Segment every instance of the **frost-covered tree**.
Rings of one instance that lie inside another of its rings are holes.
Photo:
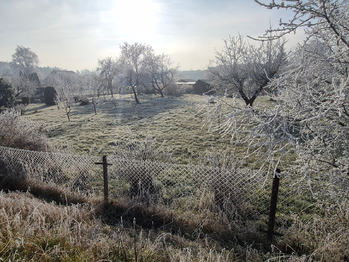
[[[106,85],[108,92],[110,92],[111,96],[113,97],[114,92],[113,87],[113,81],[116,76],[118,72],[117,61],[111,58],[112,57],[107,57],[107,58],[99,60],[98,61],[98,66],[97,70],[100,71],[100,75],[104,81]]]
[[[211,81],[215,88],[224,92],[232,93],[239,92],[243,98],[245,97],[244,88],[246,84],[248,77],[248,73],[246,69],[248,49],[246,41],[242,35],[235,37],[231,36],[227,39],[224,40],[224,49],[220,52],[216,51],[215,57],[216,56],[214,61],[210,61],[210,65],[208,69],[210,73]]]
[[[16,97],[21,96],[31,97],[35,92],[40,84],[40,81],[36,73],[32,73],[28,75],[20,71],[19,75],[13,75],[10,79],[11,82],[16,91]]]
[[[80,87],[80,77],[71,71],[56,71],[51,73],[49,81],[50,84],[55,87],[57,93],[56,96],[56,102],[59,108],[63,108],[67,117],[68,121],[71,121],[70,115],[72,107],[75,101],[74,97],[78,95]]]
[[[155,91],[157,93],[161,95],[161,97],[164,97],[164,90],[172,84],[173,84],[177,73],[177,68],[179,67],[175,68],[171,67],[172,64],[171,59],[169,55],[162,54],[160,55],[151,54],[148,58],[148,64],[149,76],[152,87]]]
[[[328,0],[314,1],[283,1],[278,4],[274,1],[268,4],[256,2],[269,8],[285,8],[294,12],[294,18],[288,22],[281,22],[280,28],[267,31],[264,39],[276,39],[306,25],[307,40],[289,56],[287,66],[280,75],[268,84],[269,89],[278,89],[273,95],[276,104],[245,108],[237,101],[223,109],[224,103],[215,108],[211,116],[216,120],[218,116],[226,121],[218,126],[222,133],[232,135],[232,140],[248,145],[248,155],[255,154],[258,163],[269,163],[273,169],[283,166],[298,173],[306,174],[327,175],[332,174],[331,178],[348,176],[349,172],[349,78],[348,72],[349,50],[349,1],[332,1]]]
[[[15,52],[12,56],[12,60],[11,65],[15,70],[21,71],[25,74],[28,75],[34,72],[39,64],[39,59],[37,55],[32,51],[28,48],[21,46],[17,46],[15,50]]]
[[[103,85],[104,79],[96,72],[91,72],[90,74],[86,75],[83,77],[83,81],[87,89],[87,94],[88,92],[89,97],[91,97],[91,102],[93,106],[95,114],[96,116],[97,114],[97,104],[99,103],[101,90],[103,89]]]
[[[249,44],[242,35],[235,37],[231,36],[224,41],[224,47],[222,51],[216,51],[216,55],[215,60],[210,62],[209,70],[213,86],[221,93],[226,93],[233,94],[238,93],[247,106],[252,106],[255,100],[262,92],[271,79],[277,74],[284,63],[286,55],[284,49],[285,41],[281,39],[264,41],[260,45],[256,46]]]
[[[123,74],[123,81],[125,85],[131,88],[136,102],[138,104],[140,103],[138,99],[137,93],[137,89],[141,86],[145,86],[149,83],[148,72],[148,68],[147,64],[148,58],[153,52],[153,48],[148,45],[137,43],[131,45],[126,42],[121,47],[120,65],[123,71],[122,76]]]

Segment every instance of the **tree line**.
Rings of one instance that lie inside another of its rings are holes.
[[[151,46],[139,43],[129,44],[127,42],[120,46],[121,52],[120,57],[113,58],[109,57],[98,60],[98,65],[95,71],[79,75],[72,71],[62,70],[53,70],[41,83],[36,72],[39,62],[38,56],[28,48],[18,45],[12,57],[11,67],[14,73],[6,79],[11,83],[2,84],[0,91],[0,106],[12,107],[15,103],[15,97],[23,96],[27,97],[34,96],[38,92],[43,93],[43,88],[37,89],[42,83],[47,86],[51,86],[55,88],[56,103],[60,104],[66,111],[69,120],[70,107],[77,96],[83,97],[89,96],[92,100],[96,114],[96,106],[98,98],[107,92],[113,98],[115,93],[132,93],[136,103],[140,103],[138,96],[141,93],[149,93],[158,94],[164,98],[164,90],[170,87],[174,87],[175,80],[178,74],[178,66],[172,67],[171,56],[164,54],[156,54]],[[4,78],[1,82],[5,83]]]

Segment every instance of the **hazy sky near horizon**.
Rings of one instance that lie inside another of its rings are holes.
[[[152,46],[157,54],[165,53],[171,56],[175,66],[179,64],[181,70],[192,70],[204,69],[214,57],[215,49],[221,50],[223,45],[223,39],[240,34],[254,36],[262,35],[270,24],[277,28],[280,18],[287,20],[291,18],[292,13],[280,10],[269,10],[260,6],[252,0],[0,0],[0,61],[11,61],[17,45],[28,47],[37,54],[40,60],[40,66],[58,67],[70,70],[96,69],[99,58],[118,57],[121,45],[125,42],[132,44],[136,42],[147,44]],[[302,34],[290,35],[288,46],[290,47],[302,39]]]

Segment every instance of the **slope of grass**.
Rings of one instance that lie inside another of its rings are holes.
[[[153,211],[140,206],[131,208],[121,203],[111,203],[108,208],[89,203],[66,206],[49,203],[37,199],[28,193],[6,193],[0,192],[0,261],[7,261],[241,261],[238,257],[242,255],[232,249],[226,249],[216,240],[208,236],[195,236],[191,229],[182,228],[182,233],[173,233],[158,228],[146,229],[139,228],[138,219],[141,213],[149,219],[166,221],[158,210],[156,217]],[[103,223],[109,213],[118,216],[118,219],[113,218],[113,223]],[[133,221],[128,219],[128,213],[135,215]],[[180,229],[183,224],[177,220],[177,225]]]
[[[122,200],[111,202],[107,205],[96,200],[84,201],[80,204],[63,205],[56,202],[48,202],[36,198],[28,192],[24,193],[15,192],[7,193],[0,191],[0,261],[162,261],[223,261],[347,261],[349,254],[347,247],[349,243],[348,224],[348,203],[343,203],[337,207],[331,206],[325,207],[322,216],[315,215],[307,221],[301,220],[296,214],[293,218],[294,223],[284,234],[271,243],[264,239],[258,234],[247,230],[243,233],[229,229],[229,225],[222,219],[209,220],[208,210],[201,206],[201,216],[191,215],[185,216],[172,213],[158,207],[146,207]]]
[[[141,104],[135,104],[132,98],[128,96],[118,97],[114,107],[108,98],[97,106],[98,115],[94,114],[92,105],[84,106],[77,105],[73,107],[72,112],[71,123],[66,117],[63,110],[59,110],[56,106],[47,106],[40,104],[30,104],[25,109],[25,115],[35,121],[46,123],[50,129],[48,135],[52,143],[60,147],[68,147],[77,152],[92,152],[96,154],[108,154],[118,149],[118,145],[126,143],[131,140],[144,140],[147,135],[151,134],[159,144],[164,143],[165,148],[171,149],[178,162],[185,163],[192,162],[209,147],[224,148],[229,142],[229,137],[222,138],[218,133],[208,132],[207,126],[203,127],[205,116],[204,112],[200,112],[198,107],[201,103],[205,103],[205,97],[194,95],[188,95],[178,98],[161,98],[153,96],[142,96]]]
[[[288,261],[347,261],[349,256],[347,248],[349,241],[347,230],[349,226],[348,206],[346,202],[316,207],[316,212],[310,212],[306,218],[296,215],[279,220],[279,228],[284,227],[283,236],[277,236],[273,242],[268,242],[262,232],[251,232],[248,227],[228,220],[208,198],[195,201],[177,202],[177,209],[169,211],[160,205],[154,207],[141,205],[128,200],[116,199],[107,206],[95,200],[75,197],[57,189],[34,184],[28,185],[29,190],[47,201],[40,200],[27,193],[0,193],[0,261],[188,261]],[[49,136],[52,143],[59,147],[64,147],[77,153],[108,154],[133,141],[143,141],[148,134],[152,134],[160,145],[165,141],[165,146],[173,151],[176,161],[180,163],[195,163],[207,148],[223,149],[229,142],[229,137],[221,138],[218,133],[207,133],[207,127],[201,129],[206,115],[196,107],[204,101],[202,96],[186,96],[179,98],[167,98],[163,99],[151,96],[142,97],[142,104],[136,105],[131,97],[126,96],[113,103],[108,99],[98,105],[98,115],[94,114],[92,106],[74,106],[70,123],[61,109],[38,104],[29,105],[25,109],[26,115],[35,121],[45,123],[50,127]],[[238,152],[244,148],[236,148]]]

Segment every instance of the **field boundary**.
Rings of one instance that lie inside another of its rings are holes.
[[[248,169],[229,170],[205,166],[189,165],[123,159],[112,155],[103,157],[93,156],[31,151],[0,146],[0,174],[6,172],[42,183],[61,187],[68,191],[86,196],[103,197],[109,199],[127,198],[133,201],[147,205],[160,205],[170,209],[176,209],[188,203],[203,203],[210,211],[225,214],[231,222],[248,224],[253,229],[262,223],[270,229],[270,200],[272,189],[273,177],[263,172],[252,172]],[[301,212],[302,206],[296,201],[288,199],[290,195],[307,197],[308,200],[313,201],[309,190],[305,186],[301,192],[299,183],[297,189],[293,188],[286,189],[281,186],[279,194],[278,205],[283,207],[283,213]],[[107,180],[100,163],[108,163]],[[274,202],[274,220],[277,208]],[[282,178],[281,185],[286,184]]]

